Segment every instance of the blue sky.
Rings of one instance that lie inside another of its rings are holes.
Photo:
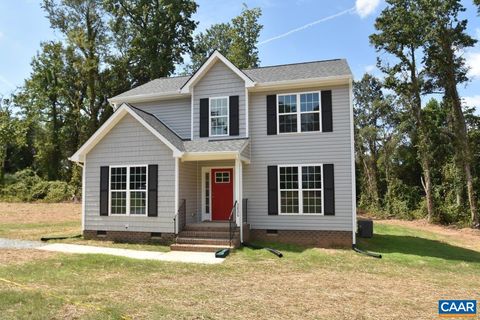
[[[195,19],[200,22],[198,31],[208,28],[211,24],[228,21],[239,13],[244,2],[250,7],[261,7],[263,12],[261,23],[265,26],[261,33],[259,49],[261,65],[270,65],[336,58],[346,58],[357,80],[366,71],[379,75],[375,67],[376,61],[376,51],[369,45],[368,37],[374,30],[374,20],[385,4],[382,0],[248,0],[241,1],[225,0],[198,0],[199,7]],[[41,41],[61,39],[61,35],[52,31],[38,0],[17,0],[15,1],[0,1],[0,12],[4,13],[0,22],[0,95],[6,95],[14,91],[30,73],[30,61],[37,51]],[[472,106],[480,106],[480,43],[475,47],[464,53],[471,68],[470,74],[472,81],[459,89],[466,102]],[[480,17],[476,15],[476,10],[471,0],[465,0],[464,4],[468,11],[463,15],[469,19],[468,32],[480,40]]]

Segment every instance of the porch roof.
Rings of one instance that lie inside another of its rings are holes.
[[[241,152],[246,145],[248,144],[249,140],[248,138],[243,138],[239,139],[235,139],[215,140],[203,140],[185,141],[184,143],[185,151],[194,153],[197,152],[205,153],[206,152]]]

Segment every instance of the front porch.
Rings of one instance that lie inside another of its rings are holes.
[[[247,201],[243,199],[243,182],[242,176],[244,165],[248,165],[248,161],[239,157],[233,157],[233,159],[204,159],[190,158],[186,160],[178,159],[178,208],[174,218],[175,242],[172,246],[172,250],[199,251],[215,251],[222,248],[231,248],[238,247],[243,240],[244,230],[248,230],[248,226],[244,225],[246,221],[246,209]]]

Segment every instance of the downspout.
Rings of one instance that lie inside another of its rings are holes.
[[[352,180],[351,184],[352,188],[352,240],[352,246],[356,246],[356,229],[357,225],[356,221],[357,219],[356,196],[356,185],[355,168],[354,133],[354,125],[353,108],[352,85],[352,80],[350,77],[349,84],[349,89],[350,111],[350,120],[351,142],[350,140],[351,148],[351,174]]]

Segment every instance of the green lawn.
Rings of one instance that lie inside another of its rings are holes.
[[[396,225],[375,223],[375,238],[361,241],[359,246],[383,253],[383,259],[376,259],[357,254],[351,250],[309,249],[293,246],[274,246],[284,252],[284,258],[280,259],[264,250],[240,249],[230,255],[222,265],[197,265],[133,260],[125,258],[97,255],[55,255],[27,260],[20,263],[13,261],[0,264],[0,277],[27,286],[21,287],[0,281],[0,314],[2,319],[118,319],[275,319],[431,319],[436,317],[438,299],[479,299],[480,275],[480,252],[463,247],[461,242],[444,235]]]

